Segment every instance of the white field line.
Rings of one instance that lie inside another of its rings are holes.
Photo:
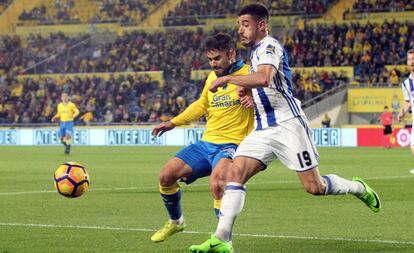
[[[330,241],[336,241],[359,242],[368,243],[389,244],[414,245],[414,241],[408,241],[386,240],[362,239],[353,238],[331,237],[302,236],[286,235],[257,234],[238,233],[234,233],[233,236],[248,237],[266,238],[287,239],[307,240]],[[147,232],[155,232],[155,229],[137,228],[108,227],[104,226],[67,225],[47,224],[37,224],[15,223],[6,223],[0,222],[0,226],[26,227],[41,228],[50,228],[54,229],[59,228],[76,229],[97,230],[120,231]],[[210,234],[210,232],[190,231],[185,231],[182,233],[189,234]]]
[[[124,187],[102,188],[94,188],[88,190],[90,191],[112,191],[135,190],[156,190],[159,188],[156,186],[137,186],[135,187]],[[21,195],[32,194],[36,194],[55,193],[55,190],[35,190],[33,191],[10,192],[0,192],[0,196]],[[283,180],[279,181],[257,182],[248,183],[248,185],[253,185],[274,184],[282,184],[295,183],[300,182],[297,180]],[[410,178],[414,178],[414,175],[404,175],[403,176],[399,176],[377,177],[368,177],[363,179],[370,180],[378,180],[389,179]],[[184,187],[203,187],[208,186],[208,184],[191,184]]]

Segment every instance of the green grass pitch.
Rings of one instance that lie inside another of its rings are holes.
[[[158,172],[165,162],[178,151],[180,147],[75,147],[70,156],[64,156],[62,147],[0,147],[0,253],[29,252],[187,252],[190,245],[203,242],[215,228],[217,222],[212,209],[212,200],[209,193],[206,179],[199,180],[190,186],[183,186],[183,209],[187,225],[186,232],[175,235],[163,243],[152,243],[149,238],[153,232],[164,224],[168,217],[158,193],[157,180]],[[273,162],[269,168],[252,179],[247,187],[246,204],[235,225],[233,241],[236,253],[301,252],[414,252],[414,176],[408,172],[414,165],[408,149],[358,148],[320,148],[320,174],[334,173],[349,178],[356,175],[363,177],[380,195],[384,207],[379,214],[372,213],[361,201],[352,196],[315,197],[304,192],[295,174],[282,166],[279,162]],[[86,166],[91,178],[91,190],[79,199],[68,199],[59,195],[53,188],[53,174],[58,165],[68,161],[76,161]]]

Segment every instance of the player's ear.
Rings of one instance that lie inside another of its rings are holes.
[[[235,59],[236,57],[236,50],[233,48],[232,47],[229,51],[228,56],[229,56],[229,60]]]
[[[267,30],[267,22],[263,19],[262,19],[258,21],[258,25],[260,33],[261,32],[266,32]]]

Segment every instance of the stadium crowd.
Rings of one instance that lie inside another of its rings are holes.
[[[147,75],[121,75],[117,76],[111,75],[107,80],[97,76],[88,77],[82,76],[76,76],[72,78],[68,78],[62,75],[60,78],[42,77],[38,79],[28,78],[20,80],[16,77],[9,77],[3,81],[7,83],[7,88],[0,86],[0,123],[49,123],[56,110],[56,106],[60,101],[60,94],[65,91],[71,94],[71,99],[79,108],[81,115],[77,120],[77,124],[88,124],[92,122],[109,123],[136,123],[165,121],[183,111],[186,106],[197,98],[203,86],[200,82],[186,82],[179,80],[172,82],[167,86],[161,87],[159,83],[153,80]]]
[[[268,0],[263,2],[269,7],[269,11],[272,16],[283,15],[289,15],[302,14],[309,15],[322,14],[326,12],[330,6],[336,2],[336,0],[290,0],[276,1]]]
[[[197,30],[171,29],[150,33],[142,31],[126,32],[122,35],[113,35],[114,40],[101,41],[93,35],[84,35],[76,37],[69,37],[61,33],[52,34],[48,36],[30,35],[26,38],[15,36],[0,36],[0,123],[48,122],[59,98],[60,91],[66,90],[70,92],[84,115],[80,118],[83,123],[96,122],[140,122],[166,120],[179,112],[187,105],[197,98],[203,82],[191,80],[191,71],[210,68],[203,54],[202,45],[207,35],[220,31],[227,32],[236,37],[236,31],[231,28],[216,30],[207,32],[199,27]],[[354,66],[354,81],[371,85],[398,85],[405,74],[395,69],[389,71],[384,65],[396,65],[405,63],[405,52],[414,46],[414,24],[410,22],[385,21],[384,23],[360,23],[324,25],[306,25],[303,30],[295,30],[292,35],[284,34],[280,39],[287,52],[291,67],[331,66]],[[344,82],[350,82],[344,73],[314,71],[309,74],[293,71],[292,78],[296,94],[301,101],[306,101]],[[226,1],[224,5],[219,1],[194,1],[189,0],[181,3],[168,17],[186,17],[234,13],[240,4],[239,0]],[[83,76],[57,79],[47,78],[19,80],[16,76],[20,74],[61,73],[85,73],[158,71],[163,70],[165,85],[162,87],[147,76],[127,76],[105,80],[99,74],[91,79]],[[151,8],[139,6],[138,1],[116,0],[104,0],[100,11],[113,18],[121,18],[135,11],[143,13]],[[279,10],[294,11],[296,7],[311,13],[320,13],[335,1],[327,0],[320,6],[321,1],[294,1],[269,2]],[[56,9],[71,10],[75,4],[75,0],[56,1]],[[24,15],[44,17],[47,11],[43,5]],[[147,6],[155,6],[163,0],[146,0]],[[238,50],[238,55],[245,59],[248,54],[241,46]]]
[[[233,14],[238,12],[236,11],[240,8],[241,0],[230,0],[226,1],[216,0],[188,0],[186,1],[182,1],[174,10],[169,12],[163,20],[164,22],[164,26],[183,25],[196,25],[204,22],[200,19],[213,17],[216,18],[221,18],[226,16],[226,14]]]
[[[384,65],[393,65],[404,64],[407,50],[414,47],[414,23],[408,22],[385,21],[381,24],[368,23],[364,25],[357,23],[328,26],[324,25],[307,25],[304,30],[296,30],[292,36],[284,36],[282,39],[285,48],[289,53],[290,66],[294,67],[323,66],[354,66],[354,73],[356,81],[365,82],[374,74],[380,75],[384,69]]]
[[[53,10],[48,10],[46,6],[42,4],[33,8],[32,10],[28,11],[25,10],[20,14],[19,19],[23,25],[28,23],[34,20],[34,24],[47,25],[57,24],[64,23],[79,23],[80,21],[77,13],[74,9],[75,5],[75,0],[65,0],[67,1],[56,0],[54,8],[55,13],[53,16],[50,12]]]
[[[207,62],[203,57],[201,46],[207,34],[201,29],[194,31],[180,29],[153,33],[138,31],[124,34],[111,43],[94,43],[90,35],[71,38],[59,33],[46,37],[30,35],[24,43],[20,37],[0,37],[0,74],[4,75],[9,72],[11,76],[18,74],[51,73],[83,73],[163,70],[166,84],[164,89],[154,88],[148,94],[137,91],[131,97],[136,99],[137,94],[144,94],[151,102],[159,96],[160,104],[173,99],[175,96],[163,96],[163,90],[191,83],[196,95],[189,97],[185,96],[179,99],[183,105],[191,103],[198,94],[201,84],[196,85],[190,79],[191,70],[209,69]],[[304,30],[296,30],[292,36],[282,36],[282,42],[289,54],[290,65],[294,67],[309,66],[354,66],[355,80],[371,84],[398,84],[402,76],[398,70],[388,71],[383,65],[404,64],[406,50],[414,45],[414,28],[412,23],[398,23],[393,21],[380,24],[367,24],[363,26],[359,24],[326,26],[324,25],[306,26]],[[5,87],[2,91],[2,108],[0,116],[3,122],[21,122],[24,116],[32,122],[40,122],[47,121],[47,117],[34,116],[40,111],[44,111],[48,103],[54,106],[58,99],[55,95],[48,99],[45,96],[39,106],[33,107],[28,106],[33,99],[29,87],[42,87],[41,83],[53,84],[54,80],[50,79],[46,82],[26,80],[17,85],[24,95],[18,99],[12,95],[16,82],[0,80],[0,86]],[[347,81],[345,76],[340,73],[329,74],[325,72],[302,77],[300,73],[293,73],[293,82],[296,86],[297,96],[304,102],[338,85],[338,80]],[[132,109],[137,107],[129,105],[129,99],[118,108],[104,109],[102,102],[98,103],[93,113],[93,121],[102,122],[107,111],[112,114],[114,122],[127,121],[137,121],[137,112]],[[141,108],[140,115],[153,115],[147,120],[160,120],[168,118],[178,111],[164,112],[154,111],[150,108]],[[76,79],[76,82],[70,80],[64,83],[71,88],[73,83],[80,83],[88,87],[90,80]],[[89,112],[86,107],[90,98],[86,95],[84,100],[78,102],[84,113]],[[103,89],[93,90],[98,98]],[[10,113],[10,107],[17,108],[15,114]],[[125,119],[118,115],[128,115]],[[116,83],[121,87],[122,80]],[[62,85],[52,85],[52,87],[59,87]],[[78,44],[81,46],[69,49]],[[25,107],[28,111],[21,112]],[[153,92],[158,92],[156,97]],[[381,39],[385,37],[389,40]],[[135,81],[140,83],[145,81]]]
[[[171,11],[164,17],[163,22],[164,26],[195,25],[204,24],[206,18],[222,18],[228,15],[235,15],[242,4],[242,0],[231,0],[227,1],[213,0],[203,0],[199,1],[191,0],[181,2],[173,11]],[[323,14],[336,0],[307,0],[303,1],[295,0],[286,0],[278,1],[266,0],[264,1],[260,1],[269,6],[269,11],[272,16],[278,15],[301,14]]]
[[[311,73],[302,73],[298,70],[294,70],[292,74],[292,81],[294,86],[295,96],[300,100],[304,102],[309,100],[322,94],[323,93],[332,89],[343,83],[347,83],[350,81],[346,74],[341,72],[330,72],[324,71],[318,72],[314,69]]]
[[[100,9],[100,13],[96,13],[96,14],[93,18],[93,22],[120,22],[125,25],[132,25],[137,21],[141,21],[147,17],[150,12],[154,10],[157,6],[161,4],[165,0],[105,0],[103,1],[99,1],[101,6]]]
[[[396,12],[407,11],[414,10],[414,2],[411,0],[377,0],[373,1],[365,0],[358,0],[353,4],[352,9],[352,11],[358,13],[381,12],[391,12],[389,11]]]
[[[132,25],[146,18],[150,12],[154,10],[154,9],[165,0],[105,0],[103,1],[95,1],[89,3],[90,13],[90,18],[89,22],[97,23],[120,22],[125,25]],[[73,23],[80,23],[78,11],[75,7],[77,2],[73,0],[55,0],[54,5],[48,7],[43,3],[29,11],[24,10],[19,17],[20,25],[37,24],[44,25]],[[99,11],[95,11],[96,8]]]
[[[118,36],[114,42],[95,41],[91,34],[72,38],[60,33],[44,37],[37,35],[30,35],[24,44],[18,36],[11,37],[7,36],[0,38],[0,70],[4,73],[11,71],[28,74],[41,73],[79,73],[102,72],[143,71],[153,71],[164,70],[165,78],[170,79],[181,77],[188,78],[191,70],[208,69],[201,47],[206,35],[220,30],[205,32],[200,28],[194,31],[182,29],[168,29],[162,32],[147,33],[142,31],[136,31]],[[393,65],[404,64],[406,51],[414,46],[414,22],[405,22],[387,21],[381,24],[369,23],[364,25],[357,23],[334,25],[307,25],[304,30],[295,30],[292,35],[285,35],[280,38],[289,56],[290,66],[295,67],[324,66],[355,66],[355,75],[358,81],[365,82],[373,73],[380,74],[385,65]],[[220,31],[229,32],[236,37],[235,31],[231,29],[221,29]],[[246,50],[239,49],[242,56],[246,55]]]
[[[47,73],[78,73],[101,72],[146,71],[154,71],[163,70],[166,79],[178,78],[182,76],[189,76],[191,69],[200,69],[204,63],[206,69],[209,65],[202,59],[203,55],[201,47],[205,38],[208,34],[201,29],[195,31],[183,30],[168,30],[164,32],[149,33],[138,31],[124,34],[111,43],[98,43],[89,35],[71,38],[59,33],[44,37],[40,35],[30,35],[24,44],[18,36],[12,37],[8,36],[0,37],[0,72],[5,73],[11,72],[28,74]]]
[[[61,92],[65,91],[71,93],[71,99],[80,109],[81,115],[78,119],[78,124],[88,124],[92,122],[105,123],[136,123],[165,121],[183,111],[186,106],[197,99],[203,87],[203,82],[200,80],[196,81],[172,80],[163,87],[156,81],[152,80],[148,75],[136,75],[121,75],[117,78],[113,75],[107,80],[97,76],[90,77],[80,76],[69,78],[63,75],[58,78],[47,77],[18,79],[17,77],[8,77],[1,80],[4,85],[0,85],[0,123],[48,123],[55,112],[56,106],[59,102]],[[338,85],[341,80],[347,82],[346,77],[338,75],[334,72],[330,74],[326,72],[319,73],[315,71],[310,75],[303,75],[295,70],[293,77],[296,95],[301,100],[308,100]]]
[[[8,6],[9,6],[12,1],[13,0],[0,0],[0,13],[1,13],[5,10],[6,10]]]

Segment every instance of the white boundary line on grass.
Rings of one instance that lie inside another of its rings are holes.
[[[141,187],[138,186],[134,187],[125,187],[103,188],[93,188],[88,191],[111,191],[134,190],[157,190],[157,186],[143,186]],[[54,193],[57,191],[53,190],[39,190],[37,191],[33,191],[11,192],[0,192],[0,196],[22,195],[31,194],[35,194]],[[246,183],[248,184],[246,185],[253,185],[274,184],[283,184],[300,182],[297,180],[281,180],[281,181],[259,182]],[[394,179],[403,178],[414,178],[414,176],[412,175],[406,175],[402,176],[398,176],[378,177],[369,177],[363,179],[370,180]],[[194,184],[190,185],[185,186],[187,187],[199,187],[208,186],[208,184]]]
[[[357,242],[370,243],[393,244],[410,245],[414,245],[414,241],[407,241],[385,240],[363,239],[346,238],[336,237],[326,237],[304,236],[281,235],[259,234],[234,233],[233,235],[243,237],[269,238],[286,239],[308,240],[331,241],[342,241]],[[66,225],[46,224],[36,224],[14,223],[4,223],[0,222],[0,226],[28,227],[43,228],[58,228],[79,229],[98,230],[121,231],[151,232],[157,231],[153,229],[137,228],[123,228],[117,227],[95,226]],[[183,231],[183,233],[188,234],[210,234],[210,232],[190,231]]]

